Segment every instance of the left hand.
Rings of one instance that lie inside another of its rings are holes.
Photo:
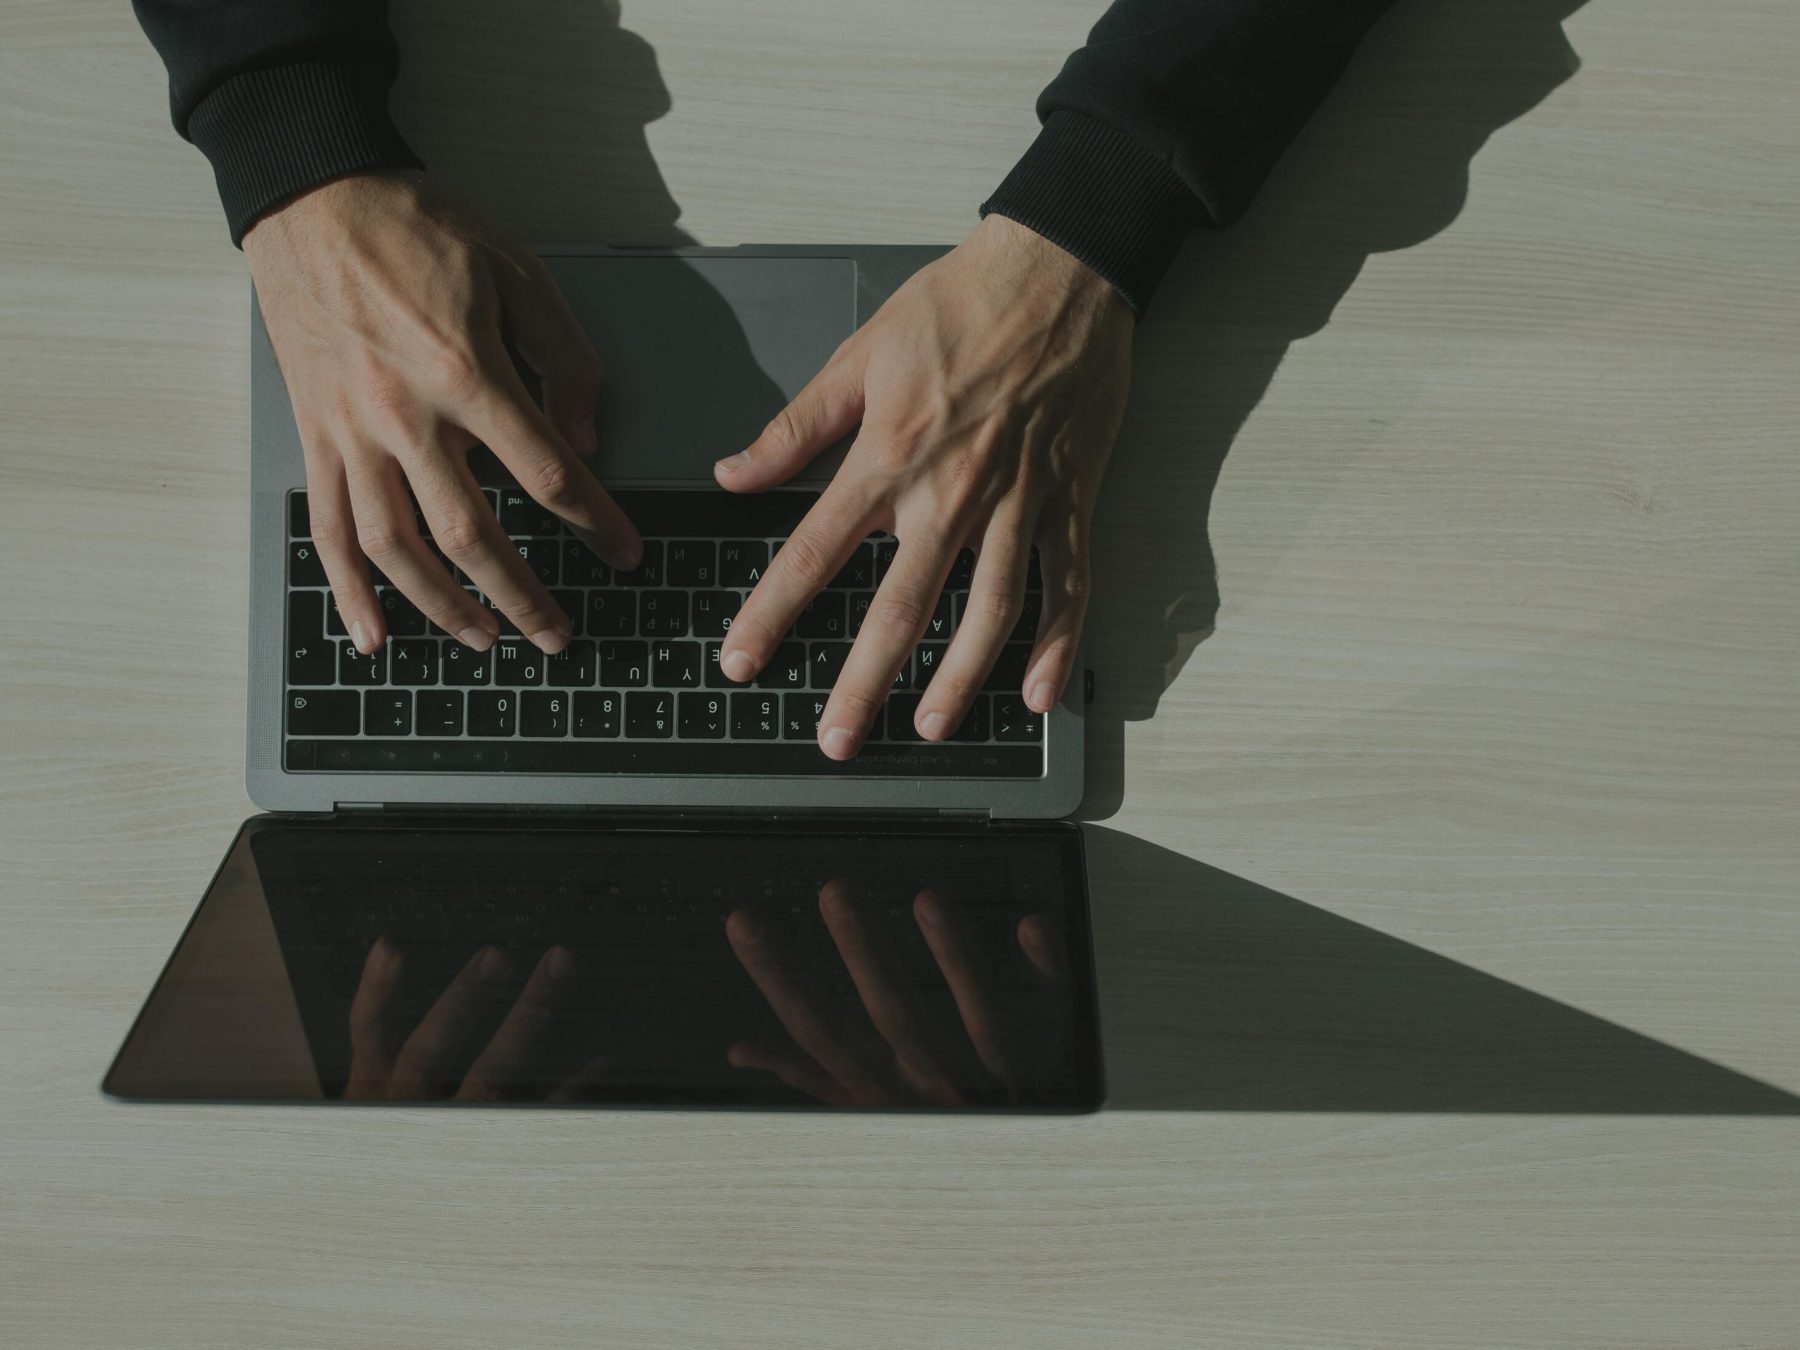
[[[861,423],[840,471],[779,552],[733,622],[719,656],[722,673],[740,683],[755,677],[805,608],[874,529],[894,532],[900,542],[820,720],[817,739],[827,757],[846,761],[858,752],[902,665],[911,659],[961,548],[978,553],[966,613],[917,708],[915,728],[928,741],[943,741],[957,729],[1020,617],[1032,547],[1039,549],[1044,610],[1021,690],[1029,706],[1044,714],[1058,701],[1071,677],[1090,588],[1090,525],[1101,477],[1126,406],[1134,317],[1110,284],[1071,255],[1010,219],[990,215],[956,248],[912,277],[856,332],[748,449],[716,465],[717,480],[730,491],[756,493],[779,485]]]

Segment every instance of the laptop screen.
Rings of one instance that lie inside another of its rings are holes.
[[[129,1099],[963,1110],[1085,1110],[1102,1094],[1079,830],[1060,825],[714,824],[495,819],[361,821],[260,817],[243,828],[106,1079],[107,1092]]]

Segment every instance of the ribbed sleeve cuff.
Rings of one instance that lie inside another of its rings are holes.
[[[311,62],[250,71],[226,79],[195,108],[187,121],[186,134],[211,162],[234,244],[268,211],[309,188],[349,173],[383,167],[417,167],[421,162],[395,128],[387,112],[387,78],[381,73],[344,64]]]
[[[1108,280],[1135,312],[1141,315],[1195,220],[1192,194],[1176,172],[1134,140],[1106,123],[1078,113],[1057,110],[1046,119],[1036,139],[980,211],[983,216],[994,212],[1022,224],[1059,246]]]

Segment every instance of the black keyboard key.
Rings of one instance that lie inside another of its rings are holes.
[[[619,736],[621,725],[622,694],[610,691],[584,691],[573,694],[574,735],[581,739],[612,738]]]
[[[446,642],[441,650],[441,680],[447,686],[476,686],[489,684],[493,651],[478,652],[457,642]]]
[[[797,689],[806,688],[808,671],[808,656],[805,644],[791,641],[779,644],[774,654],[753,682],[758,688]]]
[[[809,684],[813,690],[827,690],[835,685],[851,647],[848,642],[814,642],[809,647]]]
[[[393,737],[410,735],[412,728],[412,693],[401,690],[369,690],[364,695],[363,719],[364,733],[373,736]]]
[[[801,612],[796,622],[795,631],[799,637],[809,639],[836,639],[846,636],[846,599],[843,595],[828,591],[815,597]]]
[[[772,740],[778,738],[780,718],[779,696],[773,693],[739,692],[730,695],[732,737],[738,740]]]
[[[1020,618],[1011,636],[1012,640],[1018,642],[1031,642],[1036,640],[1042,611],[1043,597],[1041,591],[1029,591],[1024,595]]]
[[[927,624],[924,636],[926,641],[946,641],[952,635],[954,624],[951,600],[949,594],[940,594]]]
[[[529,690],[520,695],[520,735],[531,738],[561,738],[567,735],[569,723],[570,694],[560,691]]]
[[[684,692],[679,695],[679,729],[681,738],[691,740],[716,740],[725,737],[727,720],[727,695],[720,693],[696,692]]]
[[[1034,547],[1031,551],[1029,558],[1026,583],[1028,591],[1042,591],[1042,579],[1040,562],[1038,550]]]
[[[611,568],[580,540],[568,539],[563,542],[561,565],[563,585],[584,587],[605,586],[611,584]]]
[[[288,595],[288,623],[287,684],[292,685],[318,685],[334,683],[336,674],[336,644],[327,640],[322,632],[326,596],[319,592],[295,592]]]
[[[673,736],[675,715],[675,696],[672,692],[657,690],[632,691],[626,695],[626,734],[632,738],[645,739],[663,739]]]
[[[908,690],[915,688],[913,661],[909,658],[902,663],[894,678],[891,688],[892,692]]]
[[[709,540],[674,540],[667,543],[665,573],[668,586],[704,588],[717,585],[717,561],[715,544]]]
[[[876,543],[875,548],[877,579],[885,576],[891,567],[897,555],[898,541],[892,538],[883,538]]]
[[[586,640],[573,640],[559,653],[546,660],[546,681],[549,685],[566,688],[583,688],[593,686],[597,676],[597,648],[594,642]]]
[[[768,546],[760,541],[726,541],[719,545],[719,583],[726,588],[751,589],[761,577],[768,563]]]
[[[596,638],[627,637],[637,632],[637,596],[634,592],[615,590],[591,590],[587,592],[585,632],[588,636]]]
[[[643,557],[638,567],[630,572],[615,572],[614,586],[649,587],[662,586],[664,570],[662,541],[645,540]]]
[[[464,729],[464,696],[460,690],[425,690],[415,695],[416,717],[416,731],[419,736],[440,737],[461,737]]]
[[[390,643],[390,681],[397,686],[423,686],[437,683],[439,656],[439,643],[431,638],[397,639]]]
[[[428,627],[425,617],[401,591],[389,588],[380,592],[379,597],[388,634],[392,637],[413,637],[426,634]]]
[[[360,696],[355,690],[307,690],[288,694],[287,731],[292,736],[323,736],[356,735],[360,728]]]
[[[819,723],[827,703],[827,696],[822,693],[788,693],[783,696],[782,738],[789,740],[815,740]]]
[[[371,655],[366,656],[359,652],[353,644],[347,641],[339,643],[338,658],[338,684],[360,686],[374,686],[386,683],[386,652],[384,648]]]
[[[510,687],[535,686],[541,683],[547,658],[537,647],[524,641],[502,640],[492,649],[495,655],[494,668],[494,683]]]
[[[736,592],[714,591],[702,591],[692,594],[690,608],[690,632],[697,637],[723,637],[741,607],[742,597]]]
[[[928,642],[922,644],[916,649],[914,657],[914,686],[922,689],[928,686],[949,644]]]
[[[348,630],[338,610],[335,594],[326,593],[325,632],[328,637],[343,638],[348,637]]]
[[[535,538],[516,541],[517,550],[531,572],[547,587],[558,585],[560,580],[560,542],[553,538]]]
[[[986,742],[989,737],[989,695],[979,694],[973,701],[969,711],[950,739],[959,742]]]
[[[288,553],[288,583],[289,587],[323,586],[327,584],[324,568],[310,539],[290,543]]]
[[[902,692],[890,696],[885,707],[887,730],[886,740],[914,744],[923,741],[914,724],[921,697],[918,693]]]
[[[855,638],[860,632],[864,621],[874,598],[873,592],[858,592],[851,595],[849,599],[846,637]]]
[[[310,538],[311,534],[307,495],[305,491],[292,491],[288,497],[288,531],[290,536],[296,538]]]
[[[560,523],[557,517],[530,497],[522,488],[501,488],[499,495],[499,520],[506,533],[513,536],[553,536],[560,533]]]
[[[582,593],[578,591],[565,589],[551,589],[551,598],[561,612],[569,618],[571,635],[579,635],[584,631],[585,603]]]
[[[722,648],[722,643],[713,642],[705,644],[704,667],[704,686],[710,689],[730,689],[738,686],[724,675],[719,665],[719,659]]]
[[[615,640],[599,643],[600,683],[613,688],[641,687],[648,683],[649,648],[647,642]]]
[[[698,642],[660,642],[651,644],[652,684],[663,688],[698,689],[701,682],[703,652]]]
[[[987,690],[1011,693],[1017,693],[1021,691],[1027,664],[1032,648],[1028,643],[1009,643],[1004,646],[994,667],[982,687]]]
[[[638,633],[646,637],[671,637],[684,636],[688,631],[688,597],[686,591],[670,590],[648,590],[639,597]]]
[[[519,695],[511,690],[478,690],[468,693],[467,702],[468,734],[475,737],[509,737],[515,734],[517,726],[517,702]]]
[[[951,590],[966,590],[970,587],[975,564],[975,556],[972,550],[965,548],[958,553],[945,588]]]
[[[844,566],[830,582],[829,587],[833,590],[869,590],[875,585],[875,544],[865,542],[859,546]]]
[[[1042,739],[1044,717],[1027,706],[1022,697],[1015,694],[995,694],[992,699],[991,721],[993,739],[1003,742],[1035,742]]]

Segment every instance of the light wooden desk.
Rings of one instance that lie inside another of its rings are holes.
[[[1240,231],[1193,244],[1142,331],[1137,401],[1106,503],[1091,815],[1109,816],[1093,864],[1115,1108],[1091,1119],[1031,1121],[134,1109],[102,1101],[97,1079],[241,817],[247,288],[201,160],[167,128],[161,68],[116,0],[5,1],[0,29],[0,1343],[20,1347],[469,1346],[1800,1346],[1800,1121],[1780,1114],[1800,1085],[1800,640],[1800,462],[1800,161],[1792,150],[1800,13],[1789,0],[1748,0],[1723,12],[1674,0],[1417,0],[1383,28]],[[676,226],[698,241],[955,239],[1032,130],[1031,101],[1099,4],[633,3],[618,30],[598,4],[507,6],[413,0],[399,15],[410,60],[396,106],[435,166],[528,240],[668,240]]]

